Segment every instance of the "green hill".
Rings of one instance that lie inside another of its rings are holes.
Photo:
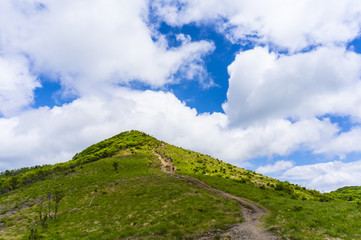
[[[336,198],[348,201],[353,201],[360,202],[361,200],[361,186],[349,186],[341,188],[340,188],[330,193],[334,198]]]
[[[206,235],[216,239],[221,239],[222,231],[232,225],[244,221],[240,207],[236,202],[187,179],[197,179],[213,187],[237,197],[247,198],[268,209],[271,213],[263,217],[264,227],[283,238],[296,239],[361,239],[361,208],[356,202],[349,202],[338,199],[332,194],[324,194],[295,185],[264,176],[257,173],[230,165],[212,157],[170,145],[138,131],[125,132],[93,145],[74,156],[72,160],[65,163],[6,171],[0,175],[0,239],[192,239]],[[175,174],[161,172],[161,162],[159,156],[172,164],[169,168],[174,168]]]

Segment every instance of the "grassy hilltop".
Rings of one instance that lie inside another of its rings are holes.
[[[271,214],[264,218],[265,227],[285,238],[296,239],[361,239],[361,209],[357,198],[343,200],[343,192],[325,194],[261,175],[251,171],[236,167],[205,155],[173,146],[165,143],[138,131],[125,132],[91,146],[73,157],[70,161],[53,165],[39,166],[4,172],[0,176],[0,239],[191,239],[202,236],[211,230],[224,229],[233,224],[243,221],[241,210],[235,202],[168,174],[160,171],[160,162],[154,152],[173,162],[177,174],[194,177],[213,187],[240,197],[247,198],[270,210]]]
[[[361,187],[359,186],[347,186],[349,187],[344,187],[331,192],[331,195],[336,198],[348,201],[354,201],[360,204],[361,198]]]

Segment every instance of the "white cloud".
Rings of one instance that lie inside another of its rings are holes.
[[[35,71],[46,73],[54,77],[59,77],[64,87],[81,95],[112,84],[126,84],[134,80],[143,82],[153,87],[160,87],[165,84],[173,81],[172,75],[181,70],[194,70],[185,76],[191,79],[203,71],[201,57],[213,50],[214,46],[207,41],[191,42],[185,40],[179,48],[169,48],[166,42],[159,33],[152,32],[147,25],[148,1],[144,0],[127,1],[110,0],[105,3],[101,1],[76,1],[66,0],[61,2],[45,0],[41,1],[43,5],[39,6],[40,2],[29,0],[23,2],[6,0],[1,3],[0,13],[2,20],[0,24],[1,45],[2,51],[27,54],[33,63]],[[151,38],[157,35],[159,40],[155,41]]]
[[[322,120],[314,119],[304,120],[294,123],[287,120],[279,120],[271,123],[266,126],[253,126],[246,129],[239,128],[227,129],[227,116],[221,113],[207,114],[197,114],[196,110],[188,107],[170,93],[150,91],[134,91],[123,88],[103,94],[84,97],[59,107],[50,108],[46,107],[26,111],[16,117],[0,119],[0,170],[67,161],[77,152],[94,143],[126,130],[137,129],[148,133],[166,142],[211,155],[235,164],[242,166],[251,158],[261,156],[277,154],[284,155],[296,150],[311,149],[313,145],[334,137],[338,129],[326,119]],[[293,167],[291,162],[282,161],[272,165],[257,169],[264,173],[276,173],[282,170],[287,170],[281,177],[306,186],[323,190],[333,189],[338,186],[356,184],[356,180],[351,177],[356,175],[358,163],[339,166],[318,165],[303,168]]]
[[[346,163],[339,161],[333,161],[335,162],[321,163],[311,165],[299,166],[294,167],[286,171],[282,176],[282,177],[298,183],[309,188],[316,189],[327,192],[332,191],[344,186],[355,186],[360,185],[361,179],[361,161]]]
[[[287,154],[294,150],[306,147],[308,143],[314,143],[320,141],[331,133],[336,132],[337,128],[327,120],[310,119],[295,123],[285,120],[278,120],[264,127],[253,127],[246,129],[227,129],[227,116],[221,113],[207,114],[197,114],[197,111],[186,106],[170,93],[147,91],[133,91],[123,88],[96,95],[80,98],[68,104],[50,109],[46,107],[27,111],[15,117],[7,119],[1,119],[0,126],[0,161],[9,168],[68,160],[75,153],[96,142],[109,137],[125,130],[138,129],[170,143],[211,155],[241,165],[247,160],[253,157],[277,154]],[[19,159],[27,160],[26,164]],[[18,161],[11,162],[14,158]]]
[[[220,30],[228,34],[230,38],[236,41],[251,39],[254,41],[274,44],[278,47],[285,48],[295,51],[319,44],[325,45],[345,43],[353,39],[359,35],[361,18],[361,4],[356,0],[334,1],[324,0],[315,2],[310,0],[292,1],[277,0],[273,1],[262,0],[248,1],[244,0],[240,1],[226,0],[222,1],[212,0],[180,0],[176,1],[168,0],[156,0],[154,5],[159,15],[171,25],[181,25],[194,22],[199,23],[214,23],[216,18]],[[225,20],[225,23],[219,23],[219,20]]]
[[[125,89],[119,89],[103,95],[85,97],[59,107],[50,108],[46,107],[27,111],[16,117],[0,120],[0,158],[3,168],[10,168],[63,161],[69,160],[73,154],[94,143],[123,131],[133,129],[139,129],[167,140],[177,138],[179,142],[186,138],[188,133],[199,127],[198,133],[208,130],[200,126],[209,125],[213,117],[198,120],[196,111],[187,107],[172,94],[168,93],[147,91],[143,92],[132,91]]]
[[[318,48],[310,52],[291,55],[277,55],[266,48],[256,47],[258,48],[239,53],[228,69],[230,76],[226,102],[223,107],[230,119],[231,125],[248,126],[254,124],[263,124],[273,119],[291,118],[297,120],[317,116],[321,116],[327,113],[339,115],[353,115],[357,117],[361,117],[358,106],[361,100],[360,93],[361,85],[360,80],[361,59],[359,55],[352,52],[346,51],[342,48]]]
[[[326,143],[320,144],[315,148],[315,153],[322,154],[332,155],[336,155],[342,158],[345,158],[348,153],[357,152],[361,152],[361,148],[360,144],[361,140],[361,128],[359,127],[354,127],[354,128],[347,132],[343,132],[338,135],[337,137],[329,139]]]
[[[267,125],[261,126],[252,126],[242,130],[242,128],[236,128],[228,131],[231,132],[237,133],[237,141],[233,141],[231,145],[232,149],[226,149],[233,154],[238,154],[242,156],[242,159],[251,159],[256,157],[267,156],[271,157],[274,155],[287,155],[299,149],[312,149],[313,144],[321,142],[333,136],[338,131],[337,127],[326,120],[323,121],[313,118],[292,123],[291,121],[278,119],[268,123]]]
[[[15,56],[3,58],[0,54],[0,114],[7,116],[12,115],[32,103],[34,98],[33,91],[36,87],[40,87],[40,84],[36,76],[29,72],[28,63],[26,59],[22,57],[13,57]]]
[[[256,171],[257,172],[267,175],[268,174],[276,174],[286,170],[289,169],[294,166],[294,163],[290,161],[283,160],[279,160],[281,161],[278,161],[273,164],[271,164],[263,166],[258,167]]]

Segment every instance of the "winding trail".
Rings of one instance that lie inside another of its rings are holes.
[[[225,231],[219,232],[211,232],[202,237],[198,238],[200,240],[207,240],[214,239],[215,236],[218,235],[223,239],[233,239],[256,240],[280,240],[281,238],[272,234],[272,233],[261,227],[262,224],[260,220],[263,215],[270,214],[268,210],[257,205],[251,201],[247,199],[241,198],[233,195],[214,188],[199,180],[195,178],[188,176],[179,175],[174,173],[176,168],[169,159],[164,158],[158,153],[153,150],[153,154],[160,160],[161,164],[161,171],[171,174],[174,178],[186,180],[191,184],[199,186],[214,193],[225,197],[237,202],[240,205],[245,222],[236,224],[232,226]]]

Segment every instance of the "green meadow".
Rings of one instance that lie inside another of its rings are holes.
[[[233,166],[229,164],[202,154],[177,147],[168,144],[163,147],[159,148],[158,152],[171,159],[177,168],[177,173],[191,176],[200,180],[213,187],[240,197],[249,199],[270,210],[271,214],[263,219],[265,223],[266,228],[285,238],[292,239],[361,239],[361,204],[357,200],[360,193],[360,187],[345,188],[338,191],[327,194],[321,194],[320,192],[270,178],[254,172]],[[354,201],[344,201],[349,199],[351,194]]]
[[[58,216],[55,220],[49,220],[44,228],[38,223],[35,227],[36,231],[35,238],[54,239],[112,239],[131,238],[148,239],[191,238],[202,235],[209,230],[221,228],[234,223],[242,221],[241,212],[236,203],[174,178],[158,170],[155,156],[141,150],[136,150],[132,155],[125,152],[120,153],[113,157],[103,159],[74,168],[68,172],[54,174],[30,186],[23,187],[2,195],[0,199],[2,217],[0,239],[28,239],[31,234],[31,228],[39,219],[39,198],[46,198],[46,194],[56,188],[64,190],[66,196],[60,201]],[[113,166],[113,162],[118,162],[117,171]]]

